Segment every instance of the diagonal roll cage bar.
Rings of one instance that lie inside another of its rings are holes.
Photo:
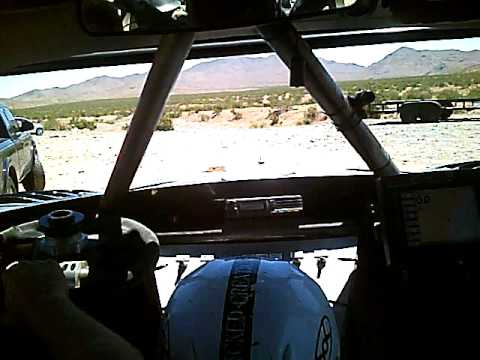
[[[354,110],[338,85],[318,59],[313,53],[311,48],[306,40],[302,38],[291,23],[286,22],[261,26],[257,27],[260,34],[288,67],[292,70],[295,59],[300,59],[304,62],[303,79],[305,86],[312,96],[331,118],[337,128],[344,136],[373,172],[378,176],[397,175],[399,171],[384,148],[362,120],[361,116]]]
[[[191,49],[194,39],[194,33],[186,32],[162,36],[150,70],[128,130],[120,151],[114,168],[101,203],[101,209],[106,212],[113,210],[115,206],[128,192],[136,172],[145,153],[159,119],[162,115],[170,93],[173,88],[184,63]]]

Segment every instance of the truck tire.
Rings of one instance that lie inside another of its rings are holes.
[[[45,172],[43,167],[37,156],[35,156],[34,163],[31,171],[25,178],[22,183],[22,184],[26,191],[42,191],[45,187]]]
[[[438,102],[434,101],[430,101],[416,101],[406,102],[402,104],[399,110],[400,116],[403,123],[435,123],[441,120],[443,113],[444,109]]]
[[[18,189],[15,180],[9,175],[8,174],[5,190],[5,194],[14,194],[18,192]]]

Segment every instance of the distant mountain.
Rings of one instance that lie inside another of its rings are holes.
[[[369,77],[374,79],[383,78],[402,77],[424,75],[433,75],[453,73],[463,71],[480,64],[480,50],[469,51],[449,50],[417,50],[406,47],[402,47],[387,56],[380,61],[369,66],[368,71]]]
[[[136,96],[140,93],[142,87],[145,80],[145,74],[135,74],[120,78],[105,76],[96,77],[83,82],[62,88],[57,87],[41,90],[33,90],[15,97],[6,100],[7,103],[14,107],[31,106],[36,106],[59,103],[63,103],[96,99],[115,98],[122,98]]]
[[[264,86],[274,86],[288,83],[288,73],[287,68],[276,56],[270,56],[265,58],[240,57],[215,60],[209,62],[201,63],[183,72],[179,78],[175,90],[177,92],[193,92],[214,91],[256,88],[264,84]]]
[[[321,59],[334,78],[340,81],[349,80],[375,79],[452,73],[462,71],[474,71],[480,69],[480,50],[466,52],[457,50],[417,50],[406,47],[402,47],[388,55],[381,60],[367,67],[360,66],[352,63],[348,64]],[[176,83],[175,93],[192,93],[247,89],[271,86],[279,86],[288,84],[289,75],[286,67],[275,55],[265,57],[234,57],[215,60],[198,64],[183,72]],[[104,76],[95,78],[64,88],[54,88],[43,90],[34,90],[4,101],[14,107],[25,107],[97,99],[134,97],[138,96],[144,83],[146,74],[137,74],[119,78]],[[352,59],[356,58],[353,53]]]
[[[271,86],[286,85],[289,81],[289,73],[287,68],[278,57],[274,55],[262,58],[242,57],[221,59],[199,64],[182,73],[176,87],[176,92],[196,92],[230,90],[255,88]],[[332,74],[339,80],[355,80],[361,78],[364,67],[354,64],[344,64],[321,59],[322,61]]]
[[[289,74],[286,66],[274,55],[266,57],[235,57],[215,60],[198,64],[187,70],[182,72],[177,82],[174,93],[193,93],[248,89],[275,86],[287,85],[289,80]],[[140,93],[147,74],[136,74],[120,78],[105,76],[94,78],[81,83],[62,88],[57,87],[43,90],[34,90],[8,99],[4,102],[16,108],[37,106],[51,104],[109,98],[137,97]],[[365,68],[354,64],[344,64],[326,60],[322,60],[332,74],[339,80],[360,79]]]

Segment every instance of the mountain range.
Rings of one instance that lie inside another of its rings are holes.
[[[446,74],[464,71],[476,71],[480,69],[480,50],[469,51],[451,50],[417,50],[406,47],[402,47],[388,55],[381,60],[368,66],[362,66],[352,63],[341,63],[324,59],[320,59],[335,79],[339,81],[390,78],[401,77]],[[214,60],[198,64],[182,72],[175,87],[175,93],[198,93],[231,90],[240,90],[273,86],[288,85],[289,74],[287,68],[275,55],[264,57],[233,57]],[[96,99],[138,97],[147,74],[135,74],[120,78],[105,76],[98,77],[73,85],[63,88],[58,87],[42,90],[35,90],[7,99],[2,99],[9,105],[16,108]],[[356,54],[352,53],[353,60]]]

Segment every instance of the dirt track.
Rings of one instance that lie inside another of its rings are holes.
[[[169,180],[191,181],[289,176],[346,174],[348,169],[366,169],[364,163],[331,124],[326,122],[315,125],[257,129],[219,128],[198,124],[193,128],[177,127],[175,131],[155,133],[133,184],[139,186]],[[46,172],[48,189],[84,189],[100,191],[104,190],[125,135],[125,131],[83,131],[51,132],[47,131],[43,137],[35,137]],[[370,121],[372,130],[379,138],[400,168],[405,171],[420,171],[451,162],[480,159],[480,122],[464,122],[429,124],[395,125],[374,125],[379,121]]]

